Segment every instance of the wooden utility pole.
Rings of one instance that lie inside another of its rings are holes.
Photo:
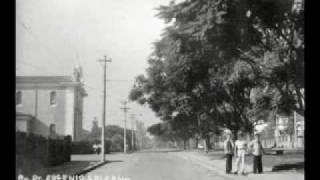
[[[104,59],[100,60],[97,61],[102,62],[103,62],[104,66],[104,73],[103,77],[104,81],[103,80],[104,84],[103,99],[103,111],[102,126],[101,143],[101,161],[104,162],[105,160],[105,129],[106,110],[106,64],[107,62],[111,62],[111,59],[107,59],[106,55],[105,57],[104,55]]]
[[[297,135],[297,127],[296,129],[297,125],[297,115],[295,110],[294,113],[294,138],[293,139],[294,143],[293,144],[295,149],[297,146],[297,138],[298,140]]]
[[[132,125],[131,132],[131,141],[132,151],[134,148],[134,126],[135,114],[130,114],[131,122],[131,127]]]
[[[123,101],[123,103],[122,101],[123,107],[119,108],[122,109],[124,112],[124,138],[123,142],[124,148],[124,153],[128,152],[127,151],[126,135],[126,125],[127,115],[127,111],[131,108],[127,107],[127,103],[128,103],[127,101]]]

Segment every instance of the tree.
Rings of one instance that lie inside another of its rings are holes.
[[[122,149],[123,151],[123,135],[124,129],[121,127],[117,125],[107,125],[105,128],[105,137],[106,139],[111,141],[111,146],[112,150],[120,151]],[[94,122],[93,120],[93,125],[91,131],[89,135],[89,141],[101,142],[101,134],[102,130],[101,127],[98,126],[98,122],[96,119]],[[133,130],[127,129],[127,136],[126,134],[127,142],[130,142],[131,142],[131,131]],[[130,143],[130,147],[132,150],[132,144]]]
[[[112,143],[111,148],[112,151],[123,151],[123,134],[117,134],[113,135],[110,139]]]
[[[304,112],[303,94],[304,84],[304,49],[303,10],[293,10],[294,2],[290,0],[279,1],[275,0],[215,0],[211,1],[197,0],[189,0],[176,4],[172,2],[167,6],[160,6],[158,16],[170,25],[165,30],[161,39],[154,44],[155,48],[149,59],[149,66],[146,76],[139,76],[130,94],[130,98],[142,104],[148,103],[153,111],[164,121],[172,121],[174,113],[185,115],[193,121],[193,125],[198,130],[193,133],[203,138],[221,127],[227,127],[236,133],[240,130],[251,133],[253,129],[253,123],[265,110],[295,111]],[[253,96],[254,91],[258,92]],[[207,129],[202,127],[211,127]]]

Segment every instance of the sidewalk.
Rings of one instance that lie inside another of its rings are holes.
[[[71,157],[71,161],[55,166],[44,167],[44,166],[37,164],[29,164],[27,169],[21,170],[17,169],[17,174],[15,175],[22,175],[25,177],[30,177],[30,178],[35,175],[38,176],[42,177],[44,179],[49,175],[57,175],[57,174],[61,175],[72,176],[81,174],[86,172],[101,165],[102,164],[104,164],[99,161],[99,156],[97,155],[72,155]]]
[[[229,175],[225,174],[225,160],[223,157],[223,151],[218,151],[210,152],[207,154],[203,152],[195,151],[184,151],[180,152],[170,152],[173,154],[187,160],[213,171],[220,175],[225,177],[229,179],[242,179],[257,180],[255,179],[264,180],[274,179],[289,180],[304,180],[304,171],[297,171],[293,170],[285,171],[278,171],[274,172],[272,169],[279,160],[286,158],[288,163],[289,160],[285,157],[281,158],[281,156],[266,156],[262,159],[265,163],[263,168],[264,174],[252,174],[252,167],[251,158],[250,155],[247,162],[246,160],[246,171],[248,174],[247,176],[235,175]],[[233,170],[235,166],[235,161],[233,159]],[[270,166],[273,162],[274,166]],[[278,161],[275,161],[276,158]],[[296,161],[297,159],[292,160]]]

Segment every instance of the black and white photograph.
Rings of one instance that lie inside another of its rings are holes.
[[[15,0],[15,170],[15,180],[244,180],[305,180],[305,175],[305,21],[305,0]]]

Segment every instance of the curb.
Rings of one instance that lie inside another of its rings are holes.
[[[213,171],[219,175],[223,177],[225,177],[229,179],[235,179],[235,177],[225,174],[225,172],[219,168],[216,167],[211,164],[206,162],[202,162],[201,160],[195,158],[189,157],[179,156],[181,155],[175,155],[177,156],[184,159],[201,166],[209,170]]]
[[[235,179],[235,177],[228,175],[226,175],[224,171],[219,168],[218,168],[214,166],[209,163],[205,162],[203,162],[200,160],[196,159],[188,158],[188,160],[203,167],[208,169],[209,170],[213,171],[221,176],[231,179]]]
[[[74,173],[73,176],[78,176],[88,173],[88,172],[93,170],[99,167],[101,167],[101,166],[106,164],[110,162],[108,161],[104,161],[106,162],[101,162],[95,163],[95,164],[88,167],[84,169],[79,171],[79,172]]]

